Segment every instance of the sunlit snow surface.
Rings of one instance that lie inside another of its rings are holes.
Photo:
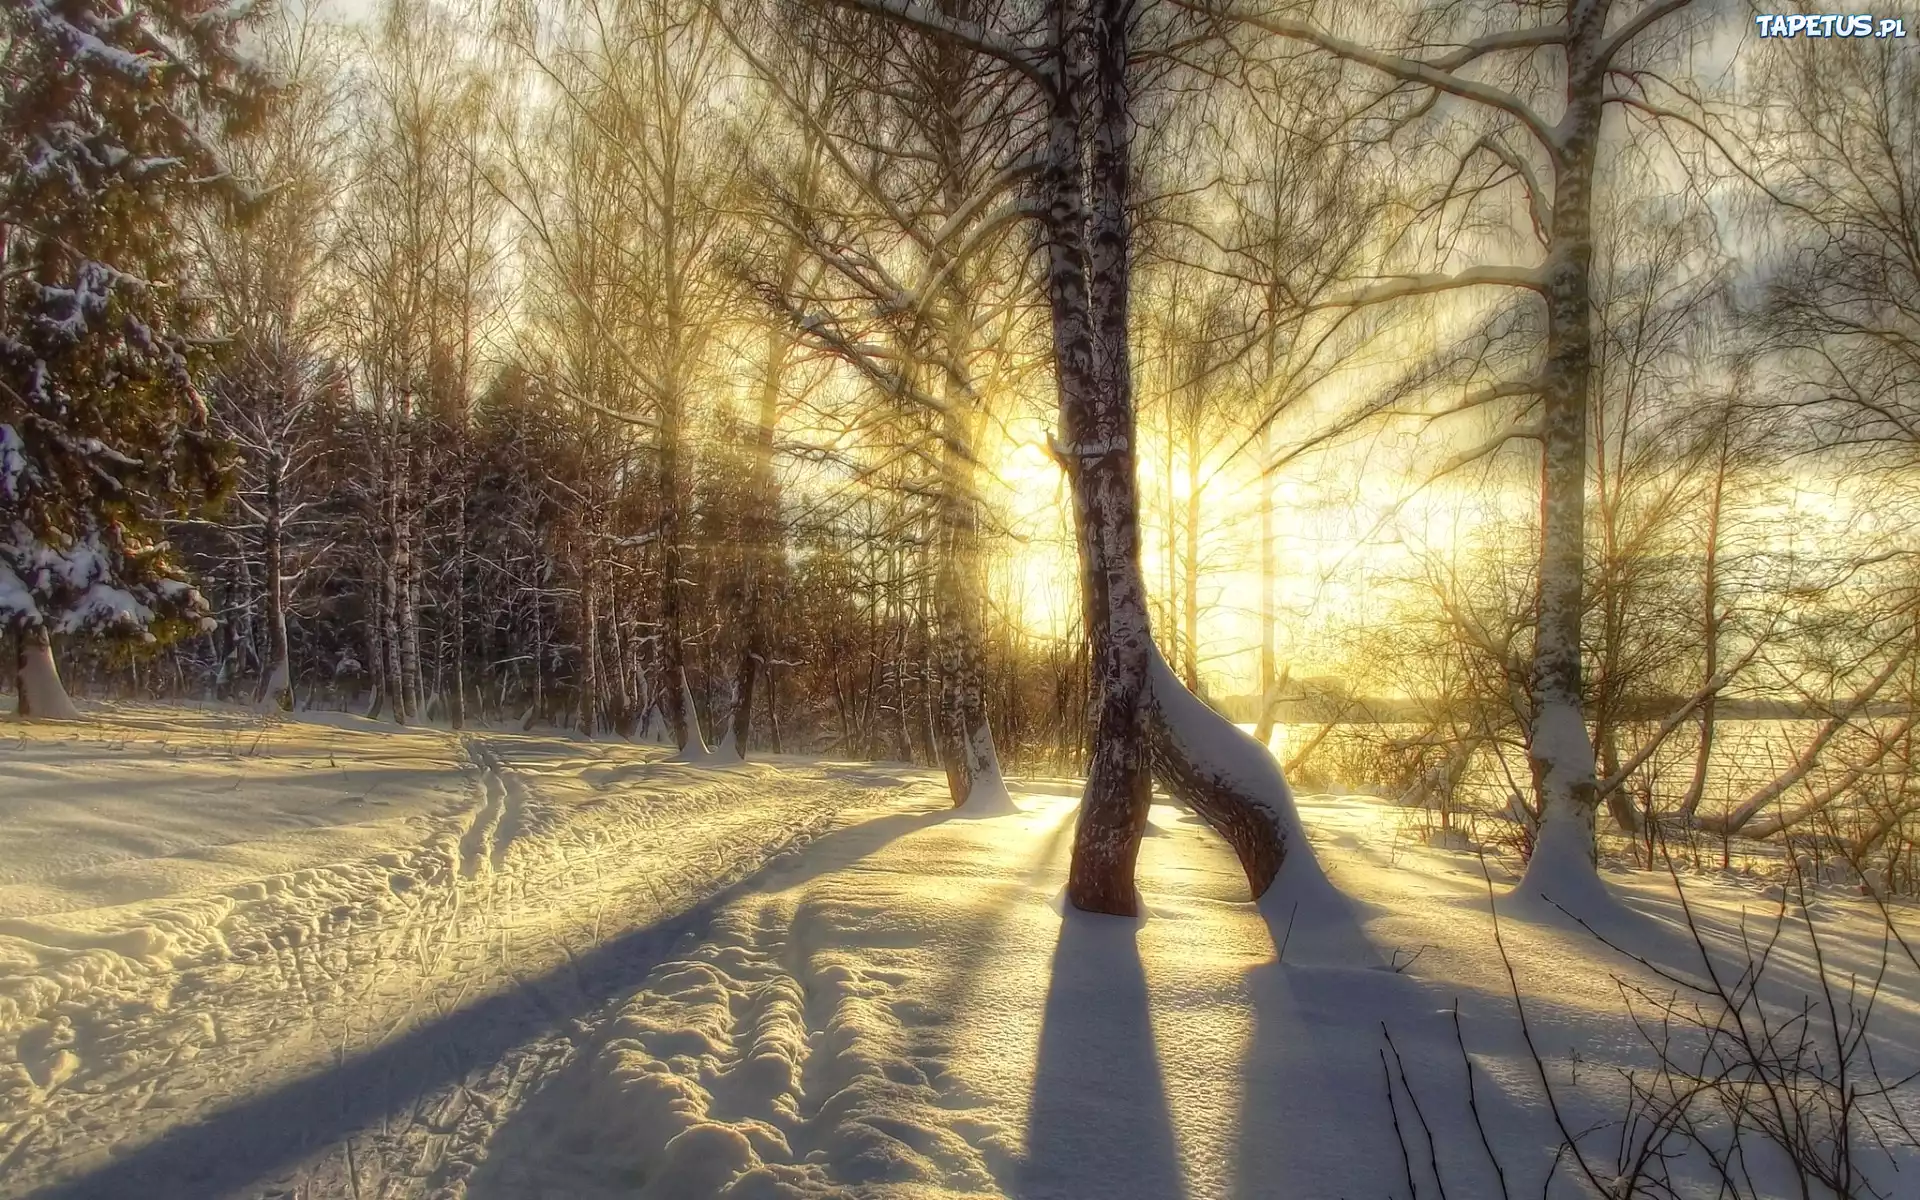
[[[931,771],[783,759],[737,766],[666,764],[664,749],[500,732],[395,731],[349,718],[267,724],[239,711],[120,709],[85,727],[27,727],[0,740],[0,1196],[893,1197],[1406,1197],[1409,1163],[1426,1195],[1436,1159],[1452,1196],[1500,1195],[1470,1112],[1451,1010],[1457,998],[1483,1122],[1514,1195],[1537,1195],[1559,1139],[1518,1027],[1488,914],[1488,886],[1511,888],[1510,865],[1422,846],[1399,808],[1365,797],[1301,796],[1301,815],[1333,882],[1357,902],[1333,928],[1306,928],[1312,903],[1249,905],[1232,854],[1189,815],[1157,804],[1139,868],[1148,917],[1138,922],[1061,913],[1074,785],[1012,780],[1018,812],[952,814]],[[1653,977],[1540,902],[1511,905],[1501,927],[1548,1077],[1575,1131],[1620,1116],[1623,1068],[1645,1068],[1652,1055],[1624,1013],[1621,984]],[[1670,969],[1700,973],[1666,877],[1609,873],[1630,917],[1604,932]],[[1870,901],[1822,892],[1815,909],[1830,973],[1877,971],[1883,922]],[[1879,1069],[1891,1076],[1920,1065],[1920,997],[1904,957],[1891,965],[1874,1016]],[[1695,919],[1724,938],[1743,918],[1762,936],[1775,908],[1753,884],[1688,877]],[[1804,931],[1775,950],[1776,1000],[1797,1001],[1812,979]],[[1408,1158],[1392,1128],[1383,1022],[1400,1054],[1387,1056]],[[1613,1164],[1616,1128],[1586,1140],[1594,1164]],[[1777,1164],[1752,1154],[1762,1183]]]

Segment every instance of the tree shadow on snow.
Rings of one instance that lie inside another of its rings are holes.
[[[338,1064],[248,1097],[191,1124],[171,1128],[136,1148],[113,1147],[112,1159],[76,1177],[36,1189],[31,1200],[210,1200],[268,1186],[353,1136],[417,1111],[423,1102],[521,1047],[583,1023],[592,1028],[604,1010],[640,989],[652,970],[708,925],[719,910],[747,893],[788,888],[854,864],[905,833],[945,820],[949,811],[918,809],[832,830],[770,859],[755,872],[701,904],[576,954],[571,963],[465,1006]]]
[[[1507,998],[1455,988],[1441,990],[1386,967],[1303,966],[1273,963],[1253,969],[1245,981],[1253,1005],[1251,1042],[1243,1063],[1233,1196],[1237,1200],[1291,1200],[1295,1197],[1405,1195],[1410,1168],[1421,1192],[1432,1185],[1434,1159],[1454,1194],[1499,1195],[1497,1182],[1472,1123],[1465,1071],[1452,1025],[1451,1004],[1460,1003],[1467,1045],[1477,1056],[1495,1048],[1511,1053],[1511,1006]],[[1483,1067],[1476,1069],[1475,1098],[1488,1129],[1502,1135],[1524,1128],[1535,1146],[1554,1140],[1538,1109],[1500,1089]],[[1417,1116],[1406,1096],[1409,1086],[1421,1107]],[[1389,1070],[1397,1106],[1388,1105]]]
[[[1150,1018],[1147,982],[1136,941],[1138,922],[1083,913],[1067,908],[1061,923],[1042,1023],[1027,1132],[1026,1155],[1009,1190],[1020,1200],[1097,1197],[1107,1200],[1176,1200],[1187,1195]]]

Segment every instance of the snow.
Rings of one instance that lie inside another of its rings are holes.
[[[1309,846],[1289,787],[1273,755],[1249,734],[1219,716],[1181,683],[1155,645],[1151,646],[1149,667],[1153,698],[1171,737],[1194,762],[1202,764],[1216,777],[1263,810],[1289,849]],[[1320,874],[1310,852],[1290,856],[1282,872]]]
[[[20,11],[40,28],[42,35],[61,49],[64,54],[79,63],[87,63],[118,72],[134,80],[145,80],[151,72],[166,64],[163,59],[153,55],[136,52],[108,43],[94,33],[80,27],[55,10],[44,0],[26,0]]]
[[[661,749],[491,731],[398,730],[351,718],[268,720],[242,711],[114,708],[85,728],[26,728],[0,762],[0,1194],[71,1196],[383,1195],[494,1198],[1115,1197],[1406,1197],[1409,1170],[1428,1194],[1435,1161],[1456,1197],[1500,1194],[1469,1108],[1454,1005],[1488,1136],[1515,1195],[1538,1195],[1560,1139],[1508,994],[1510,961],[1546,1078],[1572,1129],[1619,1118],[1626,1096],[1621,1070],[1645,1070],[1652,1052],[1623,1009],[1623,989],[1661,981],[1559,914],[1503,899],[1496,946],[1488,899],[1512,886],[1517,866],[1407,838],[1402,809],[1369,797],[1308,794],[1291,800],[1327,879],[1289,895],[1292,863],[1258,906],[1231,851],[1190,812],[1156,803],[1140,857],[1142,920],[1089,916],[1061,904],[1077,784],[1008,779],[1013,805],[995,816],[950,811],[941,778],[912,767],[792,759],[723,766],[667,763]],[[1663,970],[1699,972],[1670,879],[1612,872],[1626,946]],[[1830,973],[1877,971],[1885,927],[1873,902],[1827,891],[1813,907]],[[1920,1067],[1920,995],[1910,963],[1894,962],[1874,1013],[1875,1056],[1887,1076]],[[1687,913],[1722,946],[1775,911],[1753,887],[1714,877],[1687,878]],[[1814,981],[1811,947],[1790,927],[1770,968],[1773,1002],[1793,1003]],[[1617,1125],[1582,1143],[1612,1172]],[[1786,1186],[1758,1147],[1751,1165],[1778,1195]],[[1861,1157],[1889,1196],[1884,1158]],[[1565,1167],[1549,1195],[1580,1195]]]
[[[24,498],[24,485],[28,472],[28,463],[24,441],[11,424],[0,423],[0,497],[12,501],[18,501]]]
[[[61,684],[49,645],[28,639],[20,648],[15,682],[19,695],[19,707],[35,719],[69,721],[81,719],[81,715]],[[16,638],[25,638],[26,634],[17,634]]]

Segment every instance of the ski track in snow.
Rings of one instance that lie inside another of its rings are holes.
[[[439,788],[406,818],[418,844],[363,860],[309,865],[209,891],[9,919],[0,908],[0,1196],[457,1195],[497,1121],[573,1053],[573,1043],[644,975],[651,946],[708,899],[814,835],[852,803],[886,801],[895,793],[805,768],[687,768],[658,763],[659,751],[510,735],[365,732],[344,739],[333,761],[400,737],[415,745],[413,786]],[[111,762],[118,738],[99,745],[33,746],[56,776],[64,748],[77,759]],[[138,874],[144,861],[102,867]]]
[[[723,767],[670,764],[655,750],[503,733],[400,733],[342,719],[334,735],[290,723],[270,772],[178,713],[159,721],[208,753],[151,821],[178,830],[150,862],[130,853],[112,801],[0,824],[58,867],[0,864],[0,1197],[520,1200],[947,1200],[960,1196],[1033,1200],[1286,1200],[1403,1194],[1408,1170],[1390,1128],[1382,1033],[1391,1028],[1396,1076],[1422,1101],[1412,1154],[1444,1165],[1454,1195],[1495,1195],[1478,1133],[1463,1110],[1455,1005],[1493,1140],[1520,1194],[1537,1194],[1556,1139],[1489,935],[1484,862],[1407,838],[1404,810],[1359,796],[1301,796],[1314,849],[1348,899],[1294,928],[1296,874],[1252,906],[1233,856],[1192,814],[1156,804],[1139,861],[1146,920],[1087,917],[1061,908],[1075,789],[1058,781],[1013,786],[1018,805],[986,815],[945,810],[943,784],[913,768],[796,760]],[[1556,1093],[1580,1128],[1619,1113],[1619,1071],[1646,1066],[1641,1034],[1619,1014],[1622,986],[1646,976],[1580,931],[1520,901],[1502,901],[1504,935]],[[138,748],[119,733],[94,744],[54,737],[0,770],[77,802]],[[1645,921],[1625,931],[1657,959],[1686,970],[1694,950],[1657,874],[1608,875]],[[379,852],[166,895],[151,893],[197,854],[246,863],[363,841]],[[1827,965],[1870,978],[1881,948],[1877,911],[1835,893],[1821,897]],[[1920,998],[1905,972],[1877,1008],[1887,1073],[1920,1067]],[[1689,886],[1694,918],[1728,946],[1765,902],[1735,882],[1705,878]],[[338,774],[354,804],[299,793],[297,762],[357,754],[361,778]],[[1820,966],[1790,940],[1776,952],[1779,1003],[1791,1007]],[[176,807],[262,785],[221,823],[177,816]],[[357,820],[352,838],[307,827],[340,811]],[[396,817],[364,817],[373,793],[390,796]]]

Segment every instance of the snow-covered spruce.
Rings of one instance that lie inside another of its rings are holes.
[[[0,107],[0,227],[6,230],[0,286],[0,622],[14,635],[23,715],[73,716],[54,667],[50,638],[61,633],[107,633],[145,637],[206,619],[206,607],[150,531],[160,514],[218,486],[222,463],[193,380],[200,366],[189,344],[203,317],[178,281],[177,222],[189,207],[238,190],[214,145],[223,130],[245,119],[264,83],[236,43],[250,7],[217,0],[29,0],[7,6],[0,20],[9,47],[8,86]]]

